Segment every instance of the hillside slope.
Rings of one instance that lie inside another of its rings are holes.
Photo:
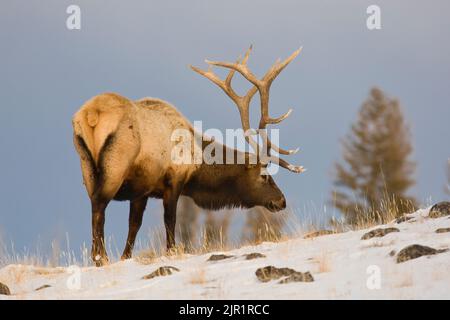
[[[158,258],[150,264],[144,264],[131,260],[115,263],[102,268],[89,267],[80,269],[66,268],[43,268],[20,265],[9,265],[0,270],[0,282],[9,286],[12,296],[0,295],[0,299],[213,299],[416,299],[428,298],[450,299],[450,250],[450,229],[436,233],[437,229],[450,228],[450,217],[428,218],[429,209],[424,209],[408,216],[410,220],[399,223],[395,222],[374,228],[337,234],[325,235],[306,239],[300,238],[278,243],[268,243],[215,254],[234,256],[215,261],[208,261],[212,253],[199,256],[165,257]],[[268,277],[285,274],[277,279],[266,282],[259,281],[255,271],[266,266],[285,267],[301,272],[309,271],[313,278],[296,272],[289,280],[314,280],[310,282],[292,282],[280,284],[280,280],[286,279],[291,270],[262,269],[257,274]],[[378,228],[399,228],[383,236],[361,240],[364,234]],[[170,275],[141,279],[162,266],[171,266]],[[406,252],[399,253],[403,248],[415,244],[437,249],[434,251],[421,247],[412,247]],[[418,258],[398,263],[399,256],[407,259],[421,254],[427,254]],[[264,256],[256,255],[248,261],[244,254],[259,253]]]

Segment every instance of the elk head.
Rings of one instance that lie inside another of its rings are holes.
[[[261,174],[265,171],[263,165],[261,163],[254,165],[247,165],[245,168],[245,173],[237,177],[236,185],[237,185],[236,191],[239,192],[245,207],[250,208],[256,206],[262,206],[272,212],[276,212],[286,208],[286,200],[282,192],[276,184],[272,176],[267,174]]]
[[[255,165],[246,164],[246,173],[236,177],[236,185],[245,186],[243,190],[236,189],[232,192],[244,192],[241,196],[245,207],[260,205],[271,211],[278,211],[284,209],[286,205],[285,198],[272,178],[267,172],[266,167],[271,162],[294,173],[302,173],[305,169],[301,166],[293,165],[276,155],[271,154],[271,150],[280,155],[291,155],[297,153],[299,149],[291,150],[284,149],[271,142],[266,131],[267,125],[280,123],[291,114],[292,109],[279,117],[273,118],[269,116],[269,95],[271,84],[280,73],[300,52],[301,48],[295,52],[284,61],[277,60],[274,64],[260,80],[249,70],[247,63],[252,47],[250,46],[243,59],[238,59],[235,63],[204,60],[209,66],[207,72],[191,65],[192,70],[209,79],[223,90],[237,106],[240,115],[242,128],[247,142],[255,152]],[[259,93],[261,114],[258,129],[254,130],[250,126],[249,108],[252,99],[257,92]],[[253,85],[242,97],[236,93],[231,84],[235,72],[239,73]],[[213,66],[226,68],[230,70],[225,80],[220,79],[212,70]]]

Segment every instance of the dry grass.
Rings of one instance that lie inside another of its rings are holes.
[[[169,250],[164,252],[163,255],[168,258],[182,259],[185,258],[187,253],[184,245],[183,244],[179,244]]]
[[[57,274],[63,273],[65,271],[59,268],[55,269],[45,268],[30,268],[26,266],[22,265],[11,265],[7,270],[5,277],[8,279],[12,279],[15,284],[19,284],[24,282],[27,277],[37,275],[47,276]]]
[[[134,252],[134,259],[140,264],[152,264],[159,258],[164,257],[171,259],[183,259],[189,254],[200,255],[216,251],[227,251],[247,245],[256,245],[266,242],[283,243],[293,238],[297,238],[309,233],[326,229],[338,233],[369,228],[380,224],[379,219],[362,220],[355,224],[350,226],[342,220],[334,220],[328,224],[320,223],[325,220],[325,215],[329,217],[326,206],[322,208],[314,207],[304,208],[301,215],[296,213],[292,208],[286,209],[284,213],[275,213],[285,215],[285,226],[281,235],[271,229],[267,224],[254,239],[229,239],[229,235],[220,232],[217,241],[208,241],[205,228],[201,228],[194,243],[180,244],[168,253],[165,249],[165,230],[163,226],[148,231],[148,239],[145,244],[137,243]],[[46,267],[67,266],[71,265],[88,266],[92,265],[89,248],[83,245],[80,254],[76,254],[69,248],[69,240],[67,235],[66,246],[61,246],[56,242],[52,242],[49,257],[45,257],[38,251],[34,253],[26,252],[17,255],[12,245],[8,252],[5,245],[0,240],[0,267],[10,264],[20,264]],[[113,237],[109,237],[106,242],[111,262],[118,261],[120,257],[120,252]],[[400,215],[398,211],[388,209],[396,206],[386,204],[383,208],[387,210],[383,214],[383,221],[391,221]],[[392,243],[373,242],[368,247],[381,247],[390,245]]]
[[[191,243],[184,244],[179,242],[175,247],[168,251],[165,248],[165,231],[162,227],[158,229],[153,231],[148,244],[148,248],[140,250],[134,255],[134,259],[141,264],[150,264],[159,258],[163,257],[171,259],[181,259],[185,258],[189,255],[200,255],[216,251],[227,251],[233,249],[233,248],[223,241],[213,244],[207,242],[204,231],[200,233],[200,239],[199,244],[195,245]]]
[[[225,252],[245,246],[252,246],[260,244],[263,242],[277,242],[275,243],[285,242],[293,238],[293,230],[298,230],[296,222],[293,219],[290,224],[290,234],[282,234],[281,236],[271,231],[270,227],[266,226],[262,233],[265,237],[257,237],[253,240],[245,239],[235,242],[229,241],[228,236],[219,231],[218,238],[213,242],[209,241],[205,227],[201,228],[198,234],[198,238],[193,240],[196,243],[180,243],[174,248],[170,252],[166,252],[165,247],[165,231],[163,227],[151,230],[149,234],[149,241],[146,249],[142,249],[135,254],[134,258],[138,263],[145,264],[150,264],[154,262],[159,258],[163,257],[171,259],[182,259],[190,255],[201,255],[213,252]],[[291,210],[286,216],[293,216]],[[295,236],[300,233],[295,231]]]
[[[315,257],[313,257],[312,261],[315,265],[316,263],[316,273],[326,273],[331,271],[331,262],[329,253],[325,252],[322,252],[321,254]]]
[[[33,269],[33,273],[37,275],[51,275],[64,273],[67,271],[61,268],[49,268],[39,267]]]
[[[336,222],[336,228],[349,228],[353,230],[367,229],[376,225],[386,224],[406,214],[414,212],[418,209],[410,201],[400,200],[393,195],[389,195],[385,189],[383,198],[381,199],[377,209],[366,208],[365,210],[361,210],[351,225],[347,225],[344,220]]]
[[[149,249],[148,250],[144,250],[140,251],[137,255],[134,256],[134,260],[139,263],[144,265],[148,265],[153,263],[158,257],[157,253],[153,250]]]
[[[206,270],[202,268],[201,269],[197,269],[190,273],[189,278],[189,283],[195,285],[203,285],[207,282],[206,277]]]
[[[25,280],[27,273],[25,269],[23,268],[16,268],[12,270],[11,275],[14,280],[15,285],[16,284],[19,284],[23,282]]]
[[[165,247],[166,243],[165,234],[165,230],[163,226],[149,230],[147,241],[143,244],[137,241],[134,252],[134,258],[138,263],[145,264],[150,264],[155,262],[159,258],[165,257],[171,259],[184,259],[188,254],[201,255],[216,251],[227,251],[247,245],[257,245],[263,242],[284,242],[300,235],[301,224],[292,209],[286,209],[284,213],[275,213],[285,215],[286,222],[284,231],[281,235],[275,231],[267,224],[256,237],[252,240],[242,238],[229,240],[229,234],[224,234],[225,231],[220,230],[217,238],[213,242],[208,238],[206,228],[202,227],[198,232],[198,236],[194,243],[180,244],[170,252],[166,252]],[[56,241],[52,241],[48,256],[44,256],[41,251],[37,250],[32,253],[28,251],[20,254],[16,253],[12,245],[8,252],[5,245],[0,240],[0,267],[9,264],[17,264],[30,265],[44,267],[50,267],[76,265],[83,266],[91,266],[90,249],[84,245],[80,248],[80,252],[76,253],[70,248],[68,235],[66,235],[66,245],[61,245]],[[111,236],[106,239],[106,246],[108,250],[108,254],[111,262],[119,261],[121,253],[114,238]],[[312,229],[315,224],[308,220],[308,227]]]

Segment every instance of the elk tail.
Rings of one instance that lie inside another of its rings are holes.
[[[87,123],[90,127],[95,128],[95,127],[98,123],[98,111],[96,110],[88,110],[86,115]]]

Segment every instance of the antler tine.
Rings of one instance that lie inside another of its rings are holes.
[[[271,144],[270,148],[268,148],[268,144],[271,143],[266,134],[265,130],[259,130],[259,133],[261,136],[263,144],[263,148],[267,148],[265,149],[268,150],[268,154],[262,159],[263,162],[267,164],[270,162],[277,164],[277,165],[295,173],[301,173],[305,171],[307,170],[302,166],[296,166],[289,163],[285,160],[278,157],[270,154],[270,150],[274,150],[280,154],[280,150],[278,146]],[[294,150],[289,150],[289,154],[293,154],[297,153],[299,150],[298,148]]]
[[[282,62],[281,63],[279,58],[275,63],[262,79],[263,82],[268,82],[269,86],[282,70],[294,59],[299,55],[302,50],[301,46],[299,49],[295,51],[287,58]]]
[[[293,110],[291,107],[286,113],[281,116],[277,118],[270,118],[269,122],[264,121],[262,117],[261,118],[259,129],[259,132],[263,139],[266,139],[268,148],[271,149],[280,154],[287,155],[296,154],[299,150],[299,148],[293,149],[284,149],[272,143],[265,133],[266,124],[277,124],[279,123],[288,117],[289,117]]]
[[[259,125],[259,129],[265,129],[268,124],[277,124],[289,117],[292,111],[292,108],[287,112],[281,116],[276,118],[271,118],[269,115],[269,97],[270,87],[273,81],[279,74],[300,52],[302,48],[300,48],[293,53],[286,59],[281,63],[279,58],[261,80],[261,83],[259,88],[261,100],[261,117]],[[286,150],[272,144],[272,143],[266,136],[267,140],[267,146],[268,150],[272,149],[280,154],[287,155],[293,154],[297,152],[296,150]]]
[[[253,45],[250,45],[245,54],[244,58],[242,62],[242,64],[246,65],[250,54],[253,48]]]
[[[239,63],[234,63],[217,61],[205,60],[206,63],[210,65],[222,67],[230,69],[237,71],[244,77],[259,89],[262,84],[261,80],[260,80],[249,70],[247,66],[247,62],[249,57],[249,55],[252,49],[252,46],[250,46],[245,55],[244,59]]]
[[[293,110],[291,107],[286,113],[277,118],[269,118],[270,122],[267,123],[271,124],[277,124],[289,117],[293,111]]]
[[[230,67],[230,71],[226,77],[225,81],[222,80],[210,70],[207,72],[191,65],[191,69],[196,72],[204,76],[220,87],[235,103],[238,109],[240,114],[242,127],[245,133],[250,131],[249,107],[251,99],[256,92],[257,92],[257,88],[254,86],[248,91],[246,95],[242,97],[237,94],[231,86],[231,82],[236,70]],[[245,140],[249,143],[257,154],[259,146],[256,141],[249,135],[245,135]],[[243,60],[241,61],[239,57],[235,64],[237,65],[246,64],[248,60],[252,47],[252,45],[246,52]],[[204,60],[209,64],[209,68],[213,66],[213,64],[209,63],[208,60]]]
[[[259,91],[261,108],[261,116],[258,130],[255,132],[263,138],[263,146],[267,151],[267,155],[263,161],[267,160],[278,163],[282,167],[294,172],[300,173],[304,171],[304,167],[291,165],[286,161],[270,154],[271,149],[279,154],[288,155],[296,153],[299,149],[289,150],[285,150],[274,144],[268,138],[265,130],[268,124],[278,124],[291,115],[293,109],[289,109],[286,113],[278,117],[272,119],[269,115],[269,93],[271,84],[284,68],[301,52],[302,48],[299,48],[283,61],[279,59],[276,61],[262,79],[258,79],[248,68],[247,63],[252,49],[251,45],[247,50],[243,59],[238,59],[235,63],[206,60],[204,61],[210,66],[216,66],[231,69],[224,82],[218,78],[212,71],[206,72],[191,66],[193,70],[208,78],[219,86],[236,104],[239,110],[243,129],[246,134],[250,130],[249,111],[250,101],[256,92]],[[240,96],[235,93],[231,86],[232,79],[236,71],[254,85],[245,96]],[[259,144],[250,136],[255,134],[254,130],[253,132],[245,135],[246,141],[257,151],[259,151]]]
[[[290,155],[298,153],[299,149],[300,148],[285,150],[274,144],[271,141],[268,137],[265,129],[259,129],[258,132],[265,143],[267,148],[273,150],[279,154]],[[269,145],[270,143],[270,147]]]
[[[292,172],[297,173],[301,173],[306,171],[306,170],[303,166],[299,166],[293,165],[284,160],[280,158],[278,158],[278,165]],[[276,161],[271,160],[274,162]]]
[[[231,87],[231,82],[235,72],[236,71],[231,69],[226,78],[225,83],[228,86],[226,87]]]
[[[293,165],[288,162],[287,161],[276,156],[272,155],[269,154],[262,158],[262,160],[266,165],[270,162],[274,163],[292,172],[297,173],[301,173],[307,170],[303,166],[299,166]],[[267,144],[271,141],[267,139],[267,135],[265,134],[265,130],[262,130],[260,133],[263,140],[263,148],[266,148],[266,150],[271,150],[270,149],[277,151],[277,146],[272,144],[271,148],[267,149]],[[298,148],[295,150],[290,150],[292,155],[300,150]]]
[[[231,82],[234,75],[236,71],[241,72],[236,69],[240,68],[236,66],[243,66],[244,69],[247,69],[246,65],[250,54],[252,49],[252,44],[246,52],[244,57],[241,62],[240,58],[238,58],[235,63],[221,62],[215,62],[205,59],[205,61],[209,66],[208,71],[204,71],[198,68],[191,65],[191,69],[200,74],[206,77],[220,87],[229,95],[230,92],[233,96],[232,98],[236,103],[236,100],[247,98],[249,100],[256,92],[257,88],[251,88],[245,97],[239,97],[234,91],[231,86]],[[227,67],[230,71],[226,78],[224,82],[212,72],[210,68],[213,66],[222,66],[222,64],[231,65],[236,67]],[[238,105],[239,109],[241,107]]]
[[[201,69],[194,66],[190,65],[190,68],[194,71],[207,78],[214,83],[220,87],[231,99],[237,103],[237,102],[240,98],[232,88],[230,85],[233,74],[231,72],[228,76],[226,81],[221,80],[214,72],[210,71],[205,71]]]
[[[291,114],[291,110],[281,116],[277,118],[271,118],[268,111],[269,105],[268,101],[269,97],[269,93],[270,87],[275,78],[279,75],[282,70],[302,51],[302,47],[293,53],[286,59],[282,62],[278,59],[275,63],[264,76],[261,81],[264,88],[264,99],[265,101],[261,103],[261,111],[262,115],[261,124],[276,124],[282,121],[287,118]]]
[[[230,88],[231,88],[231,82],[233,77],[235,73],[235,71],[234,69],[230,69],[230,70],[225,80],[225,84]],[[236,64],[239,64],[240,62],[240,58],[242,57],[238,56],[240,57],[236,60]],[[209,63],[209,67],[212,67],[211,63],[210,65]]]

